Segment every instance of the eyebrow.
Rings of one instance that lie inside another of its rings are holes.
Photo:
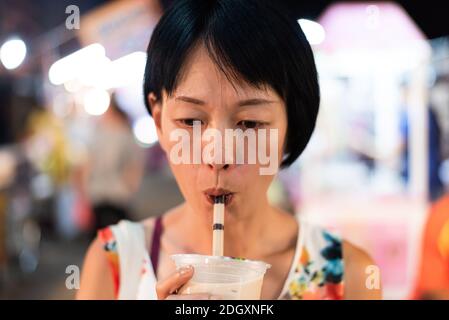
[[[252,106],[264,104],[268,104],[275,103],[275,101],[259,98],[251,98],[253,99],[248,99],[239,101],[236,106]],[[202,105],[200,106],[206,105],[206,102],[196,98],[185,96],[177,96],[176,95],[175,100],[184,101],[184,102],[191,103],[197,105]]]

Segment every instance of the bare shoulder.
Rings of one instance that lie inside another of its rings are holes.
[[[356,265],[361,266],[366,265],[373,264],[374,262],[370,255],[363,249],[346,240],[343,240],[342,242],[344,259],[347,266],[352,265]]]
[[[96,300],[107,299],[111,300],[115,298],[114,289],[112,270],[110,268],[109,262],[103,247],[102,240],[96,237],[90,245],[85,256],[82,272],[80,287],[76,296],[77,299],[92,299]]]
[[[345,268],[345,299],[364,300],[362,299],[371,300],[382,299],[381,282],[379,269],[370,255],[366,251],[350,242],[344,240],[342,243]]]
[[[80,287],[75,298],[84,300],[89,299],[97,300],[108,299],[116,299],[113,271],[111,267],[111,263],[104,248],[104,242],[98,235],[90,244],[86,253],[82,269]],[[139,222],[144,226],[144,231],[146,243],[150,243],[152,232],[156,218],[157,217],[151,217]]]

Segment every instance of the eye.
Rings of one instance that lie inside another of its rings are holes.
[[[201,120],[193,118],[188,118],[184,119],[177,119],[176,121],[181,124],[187,127],[193,127],[195,121],[199,121],[202,126],[203,122]]]
[[[265,124],[262,122],[251,120],[243,120],[238,123],[239,126],[245,129],[256,129]]]

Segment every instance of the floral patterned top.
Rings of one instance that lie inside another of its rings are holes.
[[[302,299],[307,300],[341,300],[344,294],[343,275],[344,270],[343,266],[342,247],[342,243],[339,238],[325,230],[319,229],[315,231],[317,236],[324,240],[324,245],[321,240],[318,246],[313,242],[303,246],[300,257],[298,261],[293,275],[288,282],[288,291],[282,298],[296,300]]]
[[[344,296],[344,266],[342,248],[342,241],[340,237],[322,228],[310,224],[304,221],[300,221],[300,227],[294,259],[282,291],[277,299],[298,300],[341,300]],[[153,251],[150,255],[146,252],[141,260],[142,264],[140,269],[136,269],[135,272],[124,272],[121,268],[127,268],[125,262],[118,258],[128,251],[124,245],[123,228],[130,224],[140,228],[142,224],[123,221],[117,225],[101,229],[98,234],[104,245],[104,249],[108,258],[113,276],[116,296],[119,299],[157,299],[155,292],[156,279],[154,270],[158,267],[154,264],[155,256]],[[135,282],[134,285],[125,284],[130,288],[124,290],[120,277],[127,277],[127,282]],[[153,237],[153,243],[158,243],[159,239]],[[135,232],[124,232],[130,235]],[[130,273],[136,275],[130,278]]]

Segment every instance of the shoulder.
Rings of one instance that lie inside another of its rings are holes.
[[[374,265],[374,261],[366,251],[341,237],[338,233],[334,232],[322,227],[307,223],[302,222],[302,229],[305,234],[305,244],[310,247],[315,246],[316,251],[319,251],[322,256],[326,250],[332,249],[332,253],[333,259],[339,258],[344,260],[345,268],[346,270],[355,268],[358,270],[366,266]]]
[[[132,232],[136,231],[136,226],[139,226],[143,232],[144,240],[144,244],[147,249],[149,249],[149,245],[151,244],[153,232],[158,216],[153,216],[139,221],[135,221],[123,220],[116,224],[103,228],[98,231],[98,236],[103,244],[104,251],[108,252],[115,251],[118,257],[118,253],[116,249],[117,244],[115,243],[118,241],[120,242],[123,237],[118,235],[126,235],[130,234],[130,230]],[[124,237],[128,239],[128,236]]]
[[[345,266],[355,271],[363,271],[363,267],[374,265],[374,261],[371,257],[366,251],[359,247],[344,239],[342,242],[343,253],[343,257],[345,261]]]
[[[342,243],[344,263],[345,265],[345,299],[381,299],[381,282],[379,268],[369,254],[364,250],[348,241],[343,240]]]
[[[127,225],[132,224],[142,225],[146,243],[147,244],[156,218],[152,217],[145,220],[137,222],[132,222],[127,220],[123,220],[117,223],[98,230],[96,238],[90,244],[84,259],[81,281],[81,287],[77,295],[77,299],[112,299],[117,298],[120,280],[120,267],[117,237],[117,232],[120,233],[120,229],[124,227],[128,230]]]
[[[332,251],[332,259],[342,259],[342,245],[343,241],[340,235],[337,233],[307,221],[301,220],[300,223],[300,229],[303,234],[303,243],[305,247],[309,248],[310,251],[316,251],[316,255],[317,254],[326,258],[326,252]]]
[[[381,299],[381,282],[379,269],[372,258],[366,251],[341,237],[338,233],[307,222],[302,222],[302,228],[305,238],[303,252],[301,259],[301,263],[319,268],[324,274],[326,281],[337,284],[341,282],[344,286],[342,299]]]
[[[82,271],[80,289],[77,294],[77,299],[115,299],[113,272],[110,269],[110,261],[109,261],[106,253],[104,240],[99,236],[97,236],[90,245],[85,256]]]
[[[299,250],[300,255],[297,261],[296,273],[294,277],[294,281],[290,283],[290,294],[293,299],[321,299],[340,300],[344,298],[345,286],[343,277],[345,272],[344,268],[341,237],[336,233],[330,231],[320,226],[305,220],[301,218],[300,225],[301,235]]]

